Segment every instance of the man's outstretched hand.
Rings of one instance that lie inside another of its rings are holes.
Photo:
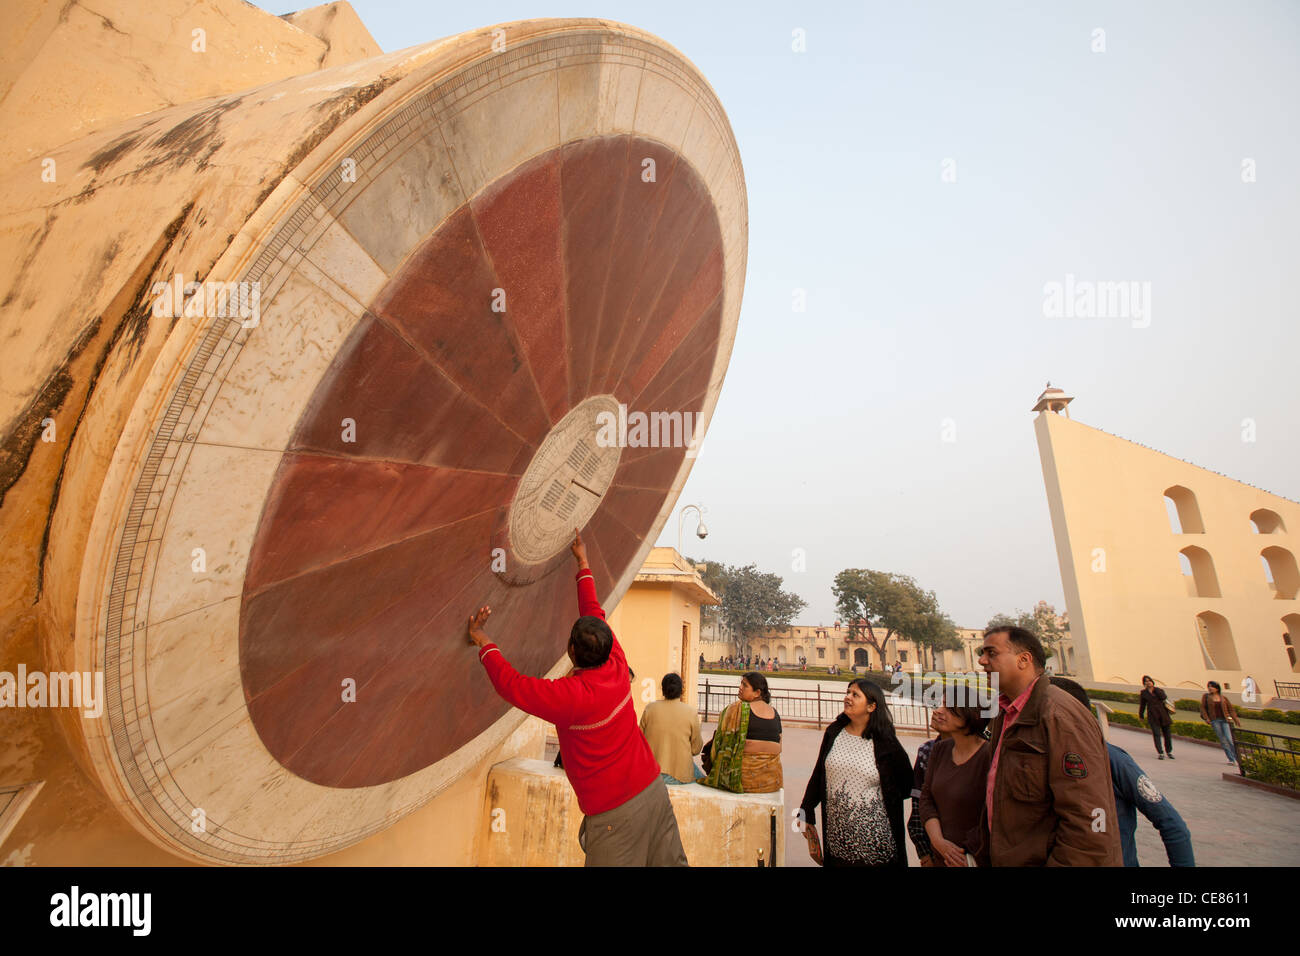
[[[469,618],[468,627],[468,639],[480,648],[491,641],[483,627],[491,613],[491,608],[485,605]]]
[[[579,531],[576,527],[575,530],[575,537],[571,546],[571,550],[578,564],[580,570],[585,569],[589,569],[589,565],[586,550]]]

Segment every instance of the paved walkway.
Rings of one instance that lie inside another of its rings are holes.
[[[1180,813],[1190,829],[1198,866],[1300,866],[1300,800],[1275,795],[1221,779],[1224,771],[1233,770],[1220,748],[1175,740],[1175,761],[1157,761],[1149,732],[1112,725],[1110,741],[1129,752]],[[815,728],[786,725],[783,729],[783,769],[785,788],[786,826],[790,826],[815,763],[823,733]],[[1139,859],[1144,866],[1168,866],[1160,834],[1139,814],[1137,836]],[[787,830],[785,866],[813,866],[802,836]],[[913,759],[925,737],[900,733],[900,741]],[[705,723],[702,734],[707,742],[712,736],[714,725]],[[916,865],[915,849],[908,840],[909,864]]]

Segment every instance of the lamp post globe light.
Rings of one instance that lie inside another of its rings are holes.
[[[677,552],[682,555],[682,532],[684,520],[688,511],[694,509],[697,515],[697,524],[696,535],[702,540],[707,537],[708,531],[702,519],[702,512],[698,505],[691,504],[684,507],[679,513],[677,544]]]

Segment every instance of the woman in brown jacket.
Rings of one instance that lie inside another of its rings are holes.
[[[1215,681],[1209,681],[1207,685],[1207,693],[1201,697],[1201,718],[1212,726],[1227,757],[1229,764],[1235,764],[1237,759],[1229,722],[1240,728],[1241,724],[1231,700],[1222,695],[1221,685]]]

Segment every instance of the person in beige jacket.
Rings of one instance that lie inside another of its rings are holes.
[[[674,672],[663,676],[661,684],[664,699],[647,705],[641,719],[640,726],[660,767],[665,782],[669,784],[687,784],[704,775],[696,768],[693,757],[701,752],[703,743],[698,712],[682,699],[684,689],[681,677]]]

